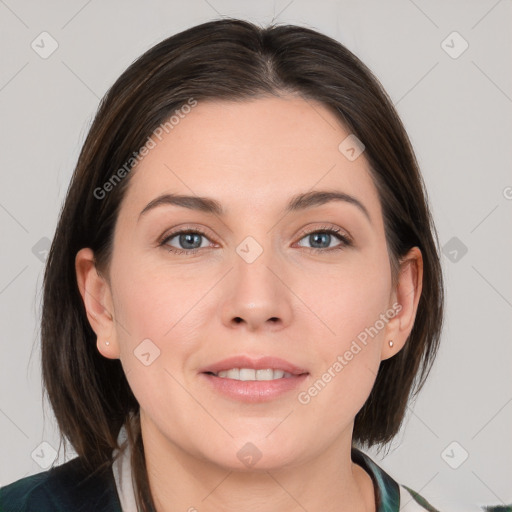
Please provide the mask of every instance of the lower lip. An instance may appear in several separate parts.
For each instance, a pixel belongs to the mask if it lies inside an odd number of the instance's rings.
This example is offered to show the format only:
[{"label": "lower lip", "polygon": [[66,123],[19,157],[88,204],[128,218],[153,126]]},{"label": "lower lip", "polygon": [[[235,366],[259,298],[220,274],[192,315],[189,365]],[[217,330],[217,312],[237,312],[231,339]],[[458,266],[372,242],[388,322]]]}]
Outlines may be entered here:
[{"label": "lower lip", "polygon": [[270,401],[279,397],[287,392],[294,390],[302,384],[309,374],[303,374],[291,377],[265,381],[241,381],[233,379],[218,377],[210,374],[202,373],[202,375],[214,390],[232,399],[244,402],[255,403]]}]

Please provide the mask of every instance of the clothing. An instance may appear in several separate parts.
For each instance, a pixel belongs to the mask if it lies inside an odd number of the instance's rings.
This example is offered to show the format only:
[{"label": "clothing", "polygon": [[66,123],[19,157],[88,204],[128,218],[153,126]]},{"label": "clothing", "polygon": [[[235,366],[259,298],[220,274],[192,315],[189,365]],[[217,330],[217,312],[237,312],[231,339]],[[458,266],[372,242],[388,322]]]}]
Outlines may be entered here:
[{"label": "clothing", "polygon": [[[123,428],[119,435],[123,449],[112,465],[102,471],[91,475],[84,466],[81,459],[77,457],[61,465],[44,472],[21,479],[0,489],[0,512],[136,512],[134,493],[131,478],[130,455]],[[376,494],[376,512],[399,512],[401,504],[408,502],[407,512],[439,512],[422,497],[408,488],[400,485],[394,480],[367,455],[356,448],[352,448],[352,460],[365,469],[372,479]],[[494,509],[497,512],[512,512],[512,505]],[[485,508],[486,512],[492,512],[494,508]]]}]

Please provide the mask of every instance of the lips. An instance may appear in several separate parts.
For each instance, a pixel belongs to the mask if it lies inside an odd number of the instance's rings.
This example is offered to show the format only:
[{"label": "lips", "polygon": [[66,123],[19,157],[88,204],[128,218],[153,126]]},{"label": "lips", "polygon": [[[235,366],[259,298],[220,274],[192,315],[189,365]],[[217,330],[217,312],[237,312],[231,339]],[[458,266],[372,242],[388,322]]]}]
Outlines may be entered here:
[{"label": "lips", "polygon": [[217,375],[220,371],[227,371],[236,368],[241,368],[259,370],[271,369],[274,370],[281,370],[294,376],[304,375],[308,373],[308,371],[285,360],[280,358],[267,356],[256,359],[245,356],[236,356],[213,363],[198,370],[202,373]]},{"label": "lips", "polygon": [[[268,357],[254,358],[240,355],[228,358],[208,365],[200,369],[199,377],[209,390],[231,400],[253,404],[267,402],[288,396],[306,381],[309,377],[309,372],[305,369],[278,357]],[[283,377],[266,380],[254,380],[250,378],[246,380],[238,380],[223,373],[219,376],[219,372],[235,371],[235,368],[248,373],[260,370],[272,370],[274,377],[283,373]]]}]

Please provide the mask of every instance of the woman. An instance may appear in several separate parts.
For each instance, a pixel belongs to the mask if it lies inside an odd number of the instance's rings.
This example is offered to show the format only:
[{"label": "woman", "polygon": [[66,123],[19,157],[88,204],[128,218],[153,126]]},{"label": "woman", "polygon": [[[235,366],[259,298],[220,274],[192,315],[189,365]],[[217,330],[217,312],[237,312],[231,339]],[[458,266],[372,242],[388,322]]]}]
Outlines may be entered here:
[{"label": "woman", "polygon": [[45,387],[64,439],[70,442],[79,457],[46,472],[22,479],[0,490],[1,510],[156,510],[268,510],[396,511],[408,501],[409,510],[435,510],[426,500],[385,473],[359,448],[389,443],[400,429],[409,398],[420,390],[438,350],[443,315],[443,285],[437,238],[420,172],[406,132],[389,99],[372,73],[341,44],[312,30],[294,26],[259,27],[240,20],[226,19],[202,24],[168,38],[146,52],[123,73],[103,99],[77,163],[46,264],[42,319],[42,360]]}]

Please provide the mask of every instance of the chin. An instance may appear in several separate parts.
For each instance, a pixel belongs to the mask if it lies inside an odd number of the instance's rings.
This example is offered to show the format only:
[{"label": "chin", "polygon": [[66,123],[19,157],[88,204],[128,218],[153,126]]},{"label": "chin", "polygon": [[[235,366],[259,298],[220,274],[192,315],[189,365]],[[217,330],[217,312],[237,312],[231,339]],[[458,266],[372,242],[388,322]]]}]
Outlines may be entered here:
[{"label": "chin", "polygon": [[[211,462],[228,470],[239,472],[256,472],[273,471],[283,469],[298,464],[300,455],[299,450],[299,446],[286,446],[276,440],[271,442],[267,439],[254,439],[255,435],[242,438],[232,439],[229,444],[224,442],[212,453],[204,454]],[[211,444],[208,451],[211,452]]]}]

